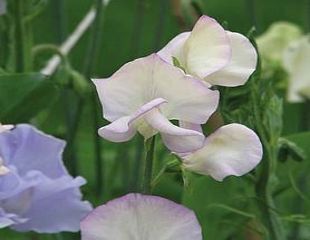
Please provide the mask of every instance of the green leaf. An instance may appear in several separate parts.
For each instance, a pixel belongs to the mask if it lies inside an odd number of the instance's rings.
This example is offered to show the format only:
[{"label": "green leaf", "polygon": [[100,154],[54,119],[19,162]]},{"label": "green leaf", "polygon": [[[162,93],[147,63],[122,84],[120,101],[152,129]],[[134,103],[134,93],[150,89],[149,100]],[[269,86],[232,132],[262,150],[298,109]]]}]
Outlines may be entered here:
[{"label": "green leaf", "polygon": [[58,94],[58,89],[53,82],[52,82],[43,75],[38,73],[28,73],[24,74],[14,74],[0,75],[0,121],[8,123],[12,123],[23,122],[27,121],[33,117],[42,110],[50,105],[56,98]]}]

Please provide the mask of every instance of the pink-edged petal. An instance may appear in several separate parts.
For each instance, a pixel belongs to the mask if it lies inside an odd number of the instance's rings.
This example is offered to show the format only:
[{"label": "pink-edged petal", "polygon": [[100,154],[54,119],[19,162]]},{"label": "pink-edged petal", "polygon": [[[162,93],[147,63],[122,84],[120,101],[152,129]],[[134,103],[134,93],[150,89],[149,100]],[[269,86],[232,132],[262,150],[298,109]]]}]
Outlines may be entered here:
[{"label": "pink-edged petal", "polygon": [[141,107],[135,112],[130,116],[128,116],[122,117],[114,121],[110,124],[101,128],[100,128],[98,132],[100,136],[110,141],[115,142],[124,142],[130,140],[136,133],[139,128],[137,121],[138,120],[143,117],[143,115],[150,111],[154,108],[158,107],[162,104],[166,102],[165,100],[161,98],[157,98],[149,102]]},{"label": "pink-edged petal", "polygon": [[149,196],[138,194],[129,194],[111,201],[97,208],[86,217],[81,223],[81,232],[82,240],[132,240],[134,239],[145,240],[202,240],[201,228],[193,211],[171,201],[157,196]]},{"label": "pink-edged petal", "polygon": [[145,115],[145,119],[147,123],[159,132],[160,132],[162,137],[163,141],[169,150],[173,152],[181,153],[186,152],[193,151],[200,148],[203,144],[204,140],[204,135],[201,133],[196,131],[178,127],[174,125],[164,116],[160,113],[158,109],[154,109]]},{"label": "pink-edged petal", "polygon": [[111,122],[123,117],[132,115],[135,112],[142,106],[156,98],[164,98],[168,103],[161,107],[162,113],[170,119],[182,120],[197,123],[205,123],[210,116],[215,110],[217,106],[219,98],[219,91],[212,91],[202,82],[190,76],[185,75],[181,70],[167,63],[156,54],[150,56],[138,59],[125,65],[110,78],[108,79],[94,80],[99,96],[101,102],[103,106],[104,117]]},{"label": "pink-edged petal", "polygon": [[129,140],[134,137],[135,133],[136,135],[136,130],[134,126],[128,124],[131,119],[131,116],[126,116],[114,121],[110,124],[100,128],[97,133],[103,138],[113,142],[124,142]]},{"label": "pink-edged petal", "polygon": [[206,122],[216,109],[219,101],[219,91],[210,90],[206,84],[200,80],[188,75],[186,75],[179,69],[171,65],[164,62],[158,55],[154,55],[155,60],[154,69],[154,82],[152,88],[152,93],[157,97],[161,97],[167,100],[167,104],[162,105],[160,108],[161,112],[169,119],[186,121],[198,124],[202,124]]},{"label": "pink-edged petal", "polygon": [[185,168],[191,171],[205,175],[209,175],[220,182],[226,177],[231,175],[238,176],[244,175],[256,167],[259,162],[261,161],[263,152],[261,142],[255,132],[241,124],[229,124],[220,128],[206,139],[204,147],[186,156],[183,163]]},{"label": "pink-edged petal", "polygon": [[244,36],[238,33],[232,32],[227,31],[227,34],[230,40],[232,51],[232,56],[230,62],[225,67],[203,79],[213,85],[227,86],[230,87],[239,86],[245,84],[251,74],[255,71],[257,62],[257,55],[256,51],[254,47],[249,40]]},{"label": "pink-edged petal", "polygon": [[178,35],[174,38],[162,49],[157,53],[162,59],[171,64],[173,64],[173,57],[177,58],[181,65],[185,64],[184,53],[184,45],[189,36],[190,36],[191,32],[184,32]]},{"label": "pink-edged petal", "polygon": [[184,58],[186,59],[186,63],[184,67],[187,73],[198,77],[202,79],[210,74],[215,72],[219,70],[228,64],[231,58],[231,50],[230,41],[225,30],[222,27],[217,21],[207,16],[202,16],[197,22],[194,27],[189,38],[187,40],[184,46]]}]

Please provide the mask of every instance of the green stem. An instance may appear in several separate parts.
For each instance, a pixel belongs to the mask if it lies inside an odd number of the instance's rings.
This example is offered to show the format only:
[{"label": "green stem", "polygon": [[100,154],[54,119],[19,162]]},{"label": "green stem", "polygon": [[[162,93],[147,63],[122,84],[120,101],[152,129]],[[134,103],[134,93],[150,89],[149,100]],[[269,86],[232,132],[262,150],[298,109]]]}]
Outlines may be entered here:
[{"label": "green stem", "polygon": [[258,104],[259,95],[256,91],[252,91],[252,99],[254,119],[256,119],[256,128],[262,142],[264,150],[264,157],[262,161],[262,168],[259,174],[257,182],[255,187],[256,193],[259,200],[259,206],[262,216],[264,225],[268,228],[268,235],[266,239],[275,240],[281,240],[285,239],[284,234],[283,227],[278,215],[274,210],[276,207],[273,199],[273,195],[276,178],[276,170],[278,149],[277,148],[277,139],[270,139],[268,136],[262,123],[263,116],[261,114],[259,110],[259,102]]},{"label": "green stem", "polygon": [[153,166],[154,157],[155,147],[155,137],[154,135],[151,139],[146,142],[146,156],[144,168],[144,174],[142,186],[142,193],[146,194],[150,194],[152,191],[152,184]]},{"label": "green stem", "polygon": [[[86,58],[84,72],[83,70],[84,75],[88,78],[91,74],[98,58],[99,47],[100,41],[100,36],[102,32],[102,22],[104,7],[102,0],[95,0],[96,17],[95,18],[89,43],[89,46]],[[103,161],[101,152],[101,144],[100,139],[97,134],[97,130],[99,125],[99,120],[98,122],[99,115],[98,111],[99,105],[97,99],[96,93],[94,91],[91,95],[91,102],[93,117],[92,115],[94,129],[93,133],[95,157],[96,165],[95,163],[96,181],[96,191],[99,197],[100,197],[103,189],[105,189],[104,182]]]},{"label": "green stem", "polygon": [[25,27],[23,19],[23,9],[25,9],[25,7],[24,0],[14,0],[14,12],[13,10],[14,16],[14,20],[15,24],[14,29],[15,49],[14,48],[15,60],[15,68],[16,72],[24,72],[26,63],[25,64],[26,59],[25,48],[25,41],[24,36],[25,38]]},{"label": "green stem", "polygon": [[260,209],[263,217],[263,221],[268,230],[269,234],[268,239],[277,240],[281,240],[285,239],[283,231],[283,227],[278,215],[275,211],[275,204],[273,199],[274,181],[276,181],[275,170],[276,169],[275,162],[277,161],[276,156],[276,149],[266,146],[265,156],[262,163],[262,170],[257,182],[256,187],[256,192],[257,196],[261,201],[259,204]]}]

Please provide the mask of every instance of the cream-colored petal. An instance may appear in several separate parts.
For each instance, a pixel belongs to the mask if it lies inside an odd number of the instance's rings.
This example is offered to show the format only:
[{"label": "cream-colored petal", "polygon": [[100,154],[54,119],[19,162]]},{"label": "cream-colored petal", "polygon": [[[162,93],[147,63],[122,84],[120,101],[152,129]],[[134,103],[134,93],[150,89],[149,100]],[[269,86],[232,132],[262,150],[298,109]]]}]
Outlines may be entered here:
[{"label": "cream-colored petal", "polygon": [[212,85],[216,85],[232,87],[237,86],[244,85],[256,68],[257,60],[257,55],[256,51],[254,47],[249,40],[244,36],[238,33],[232,32],[227,31],[227,34],[230,40],[232,51],[232,56],[230,62],[225,67],[203,79],[208,82]]},{"label": "cream-colored petal", "polygon": [[288,101],[293,102],[300,102],[304,101],[304,98],[310,98],[310,63],[309,65],[310,57],[310,35],[307,35],[291,43],[285,50],[283,56],[283,65],[289,75],[288,78],[289,81],[287,97],[288,97]]},{"label": "cream-colored petal", "polygon": [[256,167],[262,158],[262,145],[257,135],[250,129],[240,124],[230,124],[222,127],[217,130],[211,135],[207,137],[204,146],[200,149],[186,156],[182,156],[184,160],[183,164],[185,169],[205,175],[209,175],[220,182],[226,177],[231,175],[238,176],[244,175]]},{"label": "cream-colored petal", "polygon": [[215,20],[207,16],[202,16],[197,22],[194,27],[189,37],[185,43],[184,48],[184,57],[186,61],[184,67],[187,73],[202,79],[206,77],[210,74],[215,72],[219,70],[228,64],[231,58],[231,49],[229,37],[228,37],[226,32],[219,23]]}]

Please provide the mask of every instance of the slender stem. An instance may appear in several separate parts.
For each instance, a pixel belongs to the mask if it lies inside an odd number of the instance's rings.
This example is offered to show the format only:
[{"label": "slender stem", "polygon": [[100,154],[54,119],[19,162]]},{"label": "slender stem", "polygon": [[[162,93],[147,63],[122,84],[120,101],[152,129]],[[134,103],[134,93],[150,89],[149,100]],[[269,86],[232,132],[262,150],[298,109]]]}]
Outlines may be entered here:
[{"label": "slender stem", "polygon": [[[95,0],[95,13],[96,13],[93,26],[87,55],[86,56],[85,67],[83,72],[86,77],[89,77],[95,65],[97,58],[99,50],[100,36],[102,32],[102,22],[104,6],[101,0]],[[104,178],[103,165],[103,161],[101,152],[101,144],[100,139],[97,133],[98,125],[99,127],[98,114],[98,109],[97,111],[99,105],[97,101],[97,95],[93,92],[91,96],[92,107],[92,111],[93,115],[92,116],[94,129],[92,133],[94,140],[95,161],[96,161],[95,167],[96,179],[96,191],[99,197],[100,197],[103,189],[106,188],[102,185],[105,183]]]},{"label": "slender stem", "polygon": [[158,20],[155,32],[154,41],[154,51],[158,51],[158,49],[160,46],[161,41],[162,39],[165,26],[165,22],[167,17],[168,16],[167,11],[169,8],[169,1],[165,0],[161,0],[159,8]]},{"label": "slender stem", "polygon": [[[95,19],[96,13],[95,9],[91,8],[87,14],[84,17],[67,39],[62,44],[59,49],[60,51],[63,55],[67,55],[78,42],[86,31],[91,25]],[[49,60],[47,64],[40,72],[43,74],[47,75],[51,75],[55,72],[61,61],[60,57],[56,55]]]},{"label": "slender stem", "polygon": [[155,147],[155,136],[153,136],[146,144],[146,156],[144,168],[144,176],[142,186],[142,192],[145,194],[149,194],[152,192],[151,188],[152,184],[153,166],[154,157]]},{"label": "slender stem", "polygon": [[25,9],[25,7],[24,0],[14,0],[14,20],[15,24],[14,31],[15,47],[14,51],[15,57],[15,68],[16,72],[24,72],[25,70],[26,61],[25,46],[25,27],[23,19],[23,9]]},{"label": "slender stem", "polygon": [[257,4],[255,0],[244,0],[246,1],[247,9],[248,7],[248,12],[250,20],[250,24],[253,26],[255,26],[257,32],[259,32],[260,29],[259,28],[257,20],[256,5]]},{"label": "slender stem", "polygon": [[262,164],[263,164],[262,171],[258,179],[256,187],[256,193],[258,197],[262,201],[259,205],[263,218],[264,223],[268,229],[269,235],[267,239],[280,240],[284,239],[283,227],[279,218],[277,214],[274,210],[275,208],[275,204],[273,199],[273,195],[275,175],[275,170],[276,168],[275,163],[277,160],[276,155],[276,148],[266,146],[265,151],[266,156],[264,158]]},{"label": "slender stem", "polygon": [[[276,169],[278,149],[277,146],[277,139],[270,139],[266,133],[265,129],[262,123],[263,116],[259,109],[259,102],[258,104],[259,95],[256,91],[252,91],[252,103],[253,109],[254,119],[256,119],[256,128],[262,142],[264,150],[264,157],[262,161],[262,168],[257,181],[255,188],[257,197],[260,200],[259,205],[264,223],[268,230],[269,236],[265,239],[276,240],[281,240],[285,239],[284,234],[283,227],[278,215],[274,210],[275,208],[275,204],[273,198],[273,194],[276,178]],[[254,84],[251,88],[255,89]]]}]

